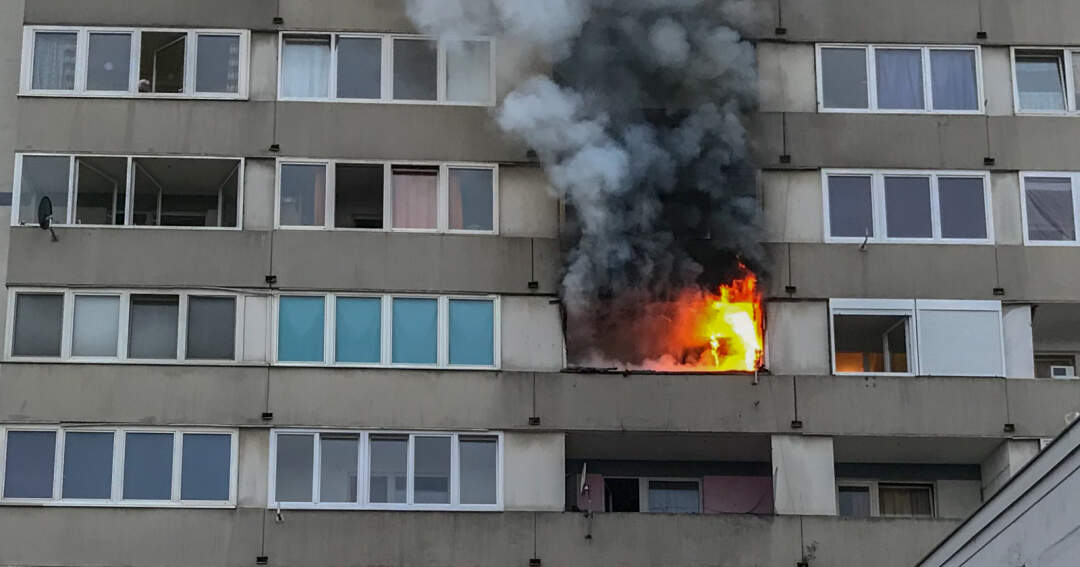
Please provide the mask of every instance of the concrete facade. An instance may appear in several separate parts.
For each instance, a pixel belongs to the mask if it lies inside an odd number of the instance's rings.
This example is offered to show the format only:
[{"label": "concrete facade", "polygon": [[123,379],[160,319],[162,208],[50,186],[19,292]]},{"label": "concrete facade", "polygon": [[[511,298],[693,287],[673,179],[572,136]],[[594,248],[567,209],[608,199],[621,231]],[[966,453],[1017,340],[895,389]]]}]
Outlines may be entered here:
[{"label": "concrete facade", "polygon": [[[1080,117],[1017,114],[1013,98],[1012,46],[1080,46],[1080,11],[1073,0],[752,0],[742,30],[756,45],[760,101],[750,121],[769,264],[765,284],[766,368],[752,376],[568,369],[560,291],[562,205],[530,149],[500,133],[489,107],[438,104],[352,103],[278,100],[280,31],[415,33],[401,0],[1,0],[0,5],[0,195],[15,190],[15,154],[30,152],[100,155],[233,157],[245,162],[241,226],[235,230],[61,226],[56,241],[35,226],[0,227],[0,282],[6,289],[224,290],[241,294],[245,307],[238,360],[219,364],[0,359],[0,434],[3,427],[217,427],[238,431],[236,504],[224,508],[31,505],[0,498],[0,565],[101,566],[253,565],[262,556],[272,565],[439,566],[573,565],[670,566],[733,565],[911,565],[1004,485],[1080,410],[1080,380],[1035,380],[1037,355],[1080,355],[1077,271],[1080,246],[1026,246],[1021,171],[1077,171]],[[271,509],[272,433],[290,429],[357,434],[501,435],[499,510]],[[493,295],[499,298],[497,365],[483,369],[287,365],[274,362],[275,296],[287,292]],[[19,92],[24,25],[226,28],[250,31],[246,100],[215,100],[40,96]],[[278,161],[290,159],[485,164],[498,167],[497,231],[487,234],[276,228]],[[830,301],[837,298],[1001,301],[1004,376],[835,375]],[[830,169],[987,172],[992,240],[986,244],[828,242],[822,170]],[[819,112],[817,44],[978,45],[985,110],[975,114]],[[766,513],[676,514],[605,512],[605,494],[595,494],[590,514],[577,511],[579,462],[602,490],[604,476],[705,483],[717,476],[770,481],[772,507]],[[841,517],[838,468],[850,465],[870,475],[861,480],[932,486],[933,517]],[[542,61],[519,65],[513,38],[499,39],[495,62],[497,98]]]}]

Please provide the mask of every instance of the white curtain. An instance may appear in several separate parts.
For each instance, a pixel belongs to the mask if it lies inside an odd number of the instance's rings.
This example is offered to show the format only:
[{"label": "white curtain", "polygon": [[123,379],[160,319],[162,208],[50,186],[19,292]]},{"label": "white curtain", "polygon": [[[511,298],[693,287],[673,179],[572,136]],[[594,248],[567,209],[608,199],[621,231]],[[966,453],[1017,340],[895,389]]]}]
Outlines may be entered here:
[{"label": "white curtain", "polygon": [[1020,102],[1020,107],[1024,110],[1047,111],[1060,111],[1065,109],[1064,99],[1063,76],[1060,60],[1055,56],[1036,56],[1034,57],[1017,57],[1016,70]]},{"label": "white curtain", "polygon": [[884,109],[924,109],[924,102],[922,72],[922,54],[920,50],[906,50],[888,49],[876,51],[876,64],[878,107]]},{"label": "white curtain", "polygon": [[328,89],[330,54],[329,40],[321,38],[286,38],[283,50],[282,81],[283,96],[293,98],[324,98],[328,96]]},{"label": "white curtain", "polygon": [[34,46],[32,84],[32,89],[51,90],[70,90],[74,88],[76,49],[76,33],[35,33]]},{"label": "white curtain", "polygon": [[974,51],[964,50],[931,50],[931,72],[934,109],[939,110],[976,110],[978,106],[978,93],[976,81],[975,56]]}]

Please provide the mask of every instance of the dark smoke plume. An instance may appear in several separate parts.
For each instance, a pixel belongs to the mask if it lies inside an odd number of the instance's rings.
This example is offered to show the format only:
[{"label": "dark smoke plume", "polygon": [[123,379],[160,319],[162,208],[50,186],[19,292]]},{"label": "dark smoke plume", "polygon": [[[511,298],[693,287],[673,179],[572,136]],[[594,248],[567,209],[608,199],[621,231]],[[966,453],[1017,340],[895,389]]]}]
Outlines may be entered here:
[{"label": "dark smoke plume", "polygon": [[488,34],[520,48],[522,68],[530,65],[524,54],[540,56],[547,71],[510,79],[514,86],[495,113],[498,125],[536,151],[555,190],[571,212],[570,240],[561,290],[568,319],[568,354],[579,363],[613,362],[637,366],[666,354],[664,342],[645,335],[663,331],[671,300],[689,288],[711,288],[733,276],[739,261],[758,271],[764,270],[764,254],[760,242],[760,216],[744,120],[755,104],[757,85],[753,47],[734,29],[753,17],[749,2],[705,0],[409,0],[409,15],[421,30],[449,39]]}]

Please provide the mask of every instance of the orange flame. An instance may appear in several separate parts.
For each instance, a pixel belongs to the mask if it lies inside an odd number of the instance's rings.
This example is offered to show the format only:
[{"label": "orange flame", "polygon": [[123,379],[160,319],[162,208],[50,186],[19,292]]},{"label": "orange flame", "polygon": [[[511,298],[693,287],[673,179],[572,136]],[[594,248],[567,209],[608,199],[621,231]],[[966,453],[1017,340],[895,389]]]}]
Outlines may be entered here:
[{"label": "orange flame", "polygon": [[678,307],[672,323],[670,341],[674,349],[683,351],[646,364],[653,370],[668,371],[753,372],[763,367],[764,333],[762,299],[756,276],[747,271],[745,276],[718,287],[716,294],[693,289],[682,293],[676,300]]}]

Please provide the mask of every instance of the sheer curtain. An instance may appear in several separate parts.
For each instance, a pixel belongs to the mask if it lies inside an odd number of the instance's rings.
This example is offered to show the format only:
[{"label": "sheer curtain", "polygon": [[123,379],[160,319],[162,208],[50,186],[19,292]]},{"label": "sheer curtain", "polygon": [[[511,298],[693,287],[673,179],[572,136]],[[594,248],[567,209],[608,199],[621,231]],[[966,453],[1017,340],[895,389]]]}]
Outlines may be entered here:
[{"label": "sheer curtain", "polygon": [[293,98],[324,98],[328,96],[329,84],[330,45],[328,38],[286,37],[283,49],[283,63],[282,67],[283,77],[282,86],[283,96]]},{"label": "sheer curtain", "polygon": [[76,33],[35,33],[34,40],[34,46],[32,84],[32,89],[51,90],[74,90],[76,57]]},{"label": "sheer curtain", "polygon": [[1072,196],[1071,181],[1065,178],[1027,178],[1025,184],[1026,212],[1029,238],[1033,240],[1060,241],[1076,240]]},{"label": "sheer curtain", "polygon": [[921,109],[925,106],[924,101],[922,71],[922,54],[920,50],[878,49],[876,53],[876,67],[878,106],[883,109]]},{"label": "sheer curtain", "polygon": [[978,106],[978,96],[975,65],[975,52],[967,50],[931,50],[931,70],[933,105],[936,110],[976,110]]},{"label": "sheer curtain", "polygon": [[393,226],[397,228],[436,229],[437,181],[437,171],[424,168],[415,168],[403,169],[395,168],[393,175]]},{"label": "sheer curtain", "polygon": [[1031,55],[1022,57],[1017,55],[1016,62],[1017,86],[1018,86],[1020,107],[1024,110],[1047,111],[1060,111],[1065,109],[1062,66],[1060,60],[1057,56],[1048,56]]}]

